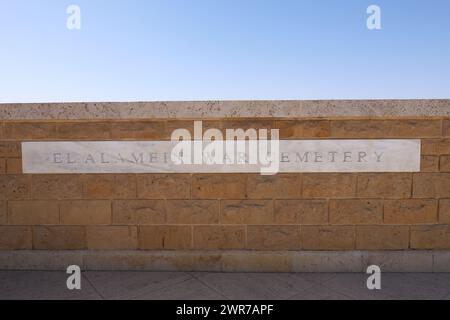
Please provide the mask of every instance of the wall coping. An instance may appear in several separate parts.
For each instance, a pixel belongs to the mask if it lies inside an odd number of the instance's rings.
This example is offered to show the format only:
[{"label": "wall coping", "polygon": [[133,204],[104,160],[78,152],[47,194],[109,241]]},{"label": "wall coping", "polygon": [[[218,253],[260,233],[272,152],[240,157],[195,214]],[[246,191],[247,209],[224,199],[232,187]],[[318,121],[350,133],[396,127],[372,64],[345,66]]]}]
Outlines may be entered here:
[{"label": "wall coping", "polygon": [[158,102],[98,102],[76,103],[34,103],[0,104],[0,120],[6,121],[23,120],[64,120],[149,119],[207,119],[230,118],[312,118],[355,117],[450,117],[450,99],[421,99],[417,100],[286,100],[232,101],[202,101]]}]

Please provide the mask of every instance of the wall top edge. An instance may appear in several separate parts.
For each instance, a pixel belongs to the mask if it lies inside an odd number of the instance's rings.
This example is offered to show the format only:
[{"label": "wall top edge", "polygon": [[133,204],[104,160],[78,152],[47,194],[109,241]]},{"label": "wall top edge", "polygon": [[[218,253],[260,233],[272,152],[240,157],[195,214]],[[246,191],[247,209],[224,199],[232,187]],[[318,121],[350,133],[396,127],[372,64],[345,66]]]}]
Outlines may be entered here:
[{"label": "wall top edge", "polygon": [[450,117],[450,99],[418,99],[416,100],[265,100],[243,101],[206,101],[116,102],[56,103],[22,103],[0,104],[0,120],[90,120],[113,119],[209,119],[232,118],[312,118],[335,117]]}]

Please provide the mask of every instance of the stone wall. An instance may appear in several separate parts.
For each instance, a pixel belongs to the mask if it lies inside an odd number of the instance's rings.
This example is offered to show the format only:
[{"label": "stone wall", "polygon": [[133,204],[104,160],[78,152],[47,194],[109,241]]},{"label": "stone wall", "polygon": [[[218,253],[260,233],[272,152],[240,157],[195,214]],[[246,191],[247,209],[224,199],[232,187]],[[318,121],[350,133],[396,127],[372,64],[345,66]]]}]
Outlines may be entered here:
[{"label": "stone wall", "polygon": [[[236,115],[232,118],[174,116],[133,119],[133,113],[117,116],[97,114],[94,119],[75,119],[62,111],[57,117],[40,114],[29,119],[7,111],[15,106],[1,105],[0,140],[0,248],[3,252],[34,251],[82,251],[88,254],[91,250],[122,251],[132,254],[167,251],[182,252],[191,251],[201,257],[223,252],[243,254],[237,264],[248,265],[249,260],[264,263],[264,253],[281,254],[311,251],[364,252],[377,251],[450,250],[450,121],[448,101],[441,101],[439,109],[428,116],[406,116],[399,111],[395,114],[368,115],[294,116],[269,117],[265,114],[257,114],[252,118]],[[168,140],[172,131],[177,128],[193,128],[193,119],[204,119],[203,128],[279,128],[281,139],[314,139],[419,138],[422,142],[422,168],[420,173],[310,173],[263,176],[256,174],[110,174],[22,175],[20,143],[24,141],[103,140]],[[179,269],[195,269],[195,262]],[[268,271],[280,271],[276,266]],[[216,269],[212,261],[209,269]],[[256,259],[254,253],[263,254]],[[123,267],[126,263],[115,261]]]}]

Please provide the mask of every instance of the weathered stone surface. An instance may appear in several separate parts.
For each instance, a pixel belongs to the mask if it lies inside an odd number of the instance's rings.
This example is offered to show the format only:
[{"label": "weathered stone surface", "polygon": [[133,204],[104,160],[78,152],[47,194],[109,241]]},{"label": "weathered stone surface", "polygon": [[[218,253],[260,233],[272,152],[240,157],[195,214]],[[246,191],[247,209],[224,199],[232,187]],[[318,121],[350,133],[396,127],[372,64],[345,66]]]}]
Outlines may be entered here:
[{"label": "weathered stone surface", "polygon": [[267,176],[259,174],[249,174],[247,182],[247,195],[249,199],[296,199],[301,198],[301,175],[293,174],[279,174],[271,176]]},{"label": "weathered stone surface", "polygon": [[401,200],[386,200],[384,210],[384,222],[388,224],[402,224],[406,225],[411,224],[428,224],[437,223],[438,219],[438,204],[437,200],[431,199],[405,199]]},{"label": "weathered stone surface", "polygon": [[439,172],[439,157],[437,156],[422,156],[421,159],[421,172]]},{"label": "weathered stone surface", "polygon": [[111,224],[111,202],[108,200],[91,200],[87,201],[83,200],[76,201],[65,201],[61,202],[60,206],[60,210],[61,224],[66,225],[107,225]]},{"label": "weathered stone surface", "polygon": [[350,197],[354,197],[356,193],[356,175],[352,174],[328,174],[323,173],[319,174],[307,174],[303,175],[303,197],[308,198],[331,198]]},{"label": "weathered stone surface", "polygon": [[7,202],[5,201],[0,201],[0,226],[2,225],[6,225],[7,223]]},{"label": "weathered stone surface", "polygon": [[146,250],[156,250],[160,249],[175,250],[191,249],[192,245],[192,226],[178,226],[168,225],[166,226],[143,226],[139,227],[139,248]]},{"label": "weathered stone surface", "polygon": [[450,172],[450,156],[448,155],[444,155],[440,157],[440,171],[443,172]]},{"label": "weathered stone surface", "polygon": [[245,249],[245,226],[194,226],[193,232],[194,246],[195,249],[206,250],[210,250]]},{"label": "weathered stone surface", "polygon": [[409,227],[405,226],[358,226],[356,229],[356,249],[369,250],[397,250],[408,249],[409,245]]},{"label": "weathered stone surface", "polygon": [[432,225],[430,226],[415,226],[411,227],[411,249],[428,249],[441,250],[450,249],[450,225]]},{"label": "weathered stone surface", "polygon": [[0,158],[16,157],[20,157],[21,155],[21,144],[17,142],[8,142],[0,141]]},{"label": "weathered stone surface", "polygon": [[270,224],[274,223],[273,204],[272,200],[223,200],[221,203],[221,213],[220,222],[223,224]]},{"label": "weathered stone surface", "polygon": [[342,225],[381,224],[383,221],[383,202],[380,200],[369,200],[347,199],[341,199],[339,200],[330,200],[329,215],[331,224]]},{"label": "weathered stone surface", "polygon": [[260,250],[299,250],[301,246],[300,228],[297,226],[247,226],[247,249]]},{"label": "weathered stone surface", "polygon": [[167,224],[219,224],[219,217],[220,205],[218,200],[166,200],[167,212]]},{"label": "weathered stone surface", "polygon": [[0,119],[6,120],[57,119],[144,119],[153,118],[208,119],[215,118],[267,118],[271,117],[286,118],[311,117],[383,117],[387,117],[450,116],[450,100],[333,100],[311,101],[306,100],[298,101],[213,101],[191,102],[145,102],[113,103],[109,102],[99,103],[46,103],[24,104],[0,104]]},{"label": "weathered stone surface", "polygon": [[274,222],[277,224],[289,224],[312,225],[328,224],[328,202],[325,200],[309,200],[276,200],[274,203]]},{"label": "weathered stone surface", "polygon": [[166,221],[166,210],[164,200],[115,200],[112,205],[113,209],[112,216],[113,224],[120,225],[137,225],[160,224],[164,224]]},{"label": "weathered stone surface", "polygon": [[416,137],[420,138],[435,137],[441,137],[441,120],[421,120],[365,120],[341,120],[331,121],[331,136],[341,138],[352,138],[356,137],[361,138],[400,138],[407,137],[411,138]]},{"label": "weathered stone surface", "polygon": [[136,199],[136,179],[135,175],[115,175],[107,174],[105,175],[88,175],[84,176],[84,197],[90,199]]},{"label": "weathered stone surface", "polygon": [[29,198],[30,194],[30,180],[28,176],[20,175],[0,175],[0,199],[4,200],[7,199],[13,200],[18,199],[25,199]]},{"label": "weathered stone surface", "polygon": [[82,197],[83,188],[82,177],[78,175],[32,175],[31,178],[31,190],[30,194],[35,198],[40,199],[81,199]]},{"label": "weathered stone surface", "polygon": [[22,172],[22,159],[18,158],[8,158],[10,159],[6,159],[6,166],[7,168],[6,173],[9,174],[21,174]]},{"label": "weathered stone surface", "polygon": [[123,250],[138,249],[138,243],[137,226],[87,226],[87,245],[88,249],[95,250]]},{"label": "weathered stone surface", "polygon": [[7,170],[6,165],[6,159],[0,159],[0,175],[3,174],[5,174]]},{"label": "weathered stone surface", "polygon": [[32,234],[31,227],[19,226],[0,226],[0,250],[23,250],[32,248]]},{"label": "weathered stone surface", "polygon": [[439,203],[439,222],[442,223],[450,224],[450,199],[441,199]]},{"label": "weathered stone surface", "polygon": [[450,173],[420,173],[414,174],[413,183],[413,196],[417,198],[441,198],[450,197]]},{"label": "weathered stone surface", "polygon": [[411,190],[412,178],[410,174],[404,173],[367,173],[358,175],[358,183],[357,196],[364,198],[407,198],[411,197]]},{"label": "weathered stone surface", "polygon": [[193,175],[192,182],[192,197],[195,199],[246,199],[247,182],[247,178],[245,175],[235,174],[199,174],[197,175]]},{"label": "weathered stone surface", "polygon": [[301,226],[302,248],[308,250],[350,250],[355,248],[355,231],[354,227],[348,226]]},{"label": "weathered stone surface", "polygon": [[137,176],[137,180],[138,198],[153,199],[189,199],[191,192],[191,177],[186,174],[175,174],[171,175],[165,174],[144,174]]},{"label": "weathered stone surface", "polygon": [[30,226],[35,225],[58,225],[60,221],[59,206],[58,202],[54,201],[8,201],[8,218],[9,224],[14,225],[26,225]]},{"label": "weathered stone surface", "polygon": [[38,226],[33,228],[33,248],[39,250],[75,250],[86,249],[86,232],[84,227],[78,226]]}]

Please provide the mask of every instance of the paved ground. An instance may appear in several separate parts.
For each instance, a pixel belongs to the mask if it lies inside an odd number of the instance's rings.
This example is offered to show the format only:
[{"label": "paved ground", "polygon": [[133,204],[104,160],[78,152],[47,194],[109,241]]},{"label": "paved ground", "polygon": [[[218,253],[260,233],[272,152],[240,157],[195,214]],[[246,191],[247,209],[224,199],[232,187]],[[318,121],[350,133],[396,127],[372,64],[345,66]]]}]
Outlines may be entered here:
[{"label": "paved ground", "polygon": [[446,299],[450,300],[450,274],[382,274],[382,289],[375,291],[368,290],[366,286],[367,274],[334,274],[330,273],[314,274],[248,273],[194,273],[172,272],[86,272],[82,274],[82,289],[78,291],[69,291],[66,286],[67,275],[62,272],[0,271],[0,299],[162,299],[166,300],[173,299],[278,299]]}]

